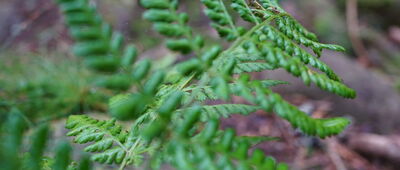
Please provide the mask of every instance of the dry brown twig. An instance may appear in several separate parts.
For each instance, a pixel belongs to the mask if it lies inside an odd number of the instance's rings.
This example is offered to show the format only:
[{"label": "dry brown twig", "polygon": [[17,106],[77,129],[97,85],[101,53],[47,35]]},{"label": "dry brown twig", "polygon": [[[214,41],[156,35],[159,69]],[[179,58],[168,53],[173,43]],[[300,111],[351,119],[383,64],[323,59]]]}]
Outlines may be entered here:
[{"label": "dry brown twig", "polygon": [[367,50],[359,36],[360,30],[358,18],[358,10],[357,1],[359,0],[347,0],[346,7],[346,17],[348,32],[349,37],[355,52],[358,57],[358,59],[359,63],[365,67],[370,67],[372,63],[369,59]]}]

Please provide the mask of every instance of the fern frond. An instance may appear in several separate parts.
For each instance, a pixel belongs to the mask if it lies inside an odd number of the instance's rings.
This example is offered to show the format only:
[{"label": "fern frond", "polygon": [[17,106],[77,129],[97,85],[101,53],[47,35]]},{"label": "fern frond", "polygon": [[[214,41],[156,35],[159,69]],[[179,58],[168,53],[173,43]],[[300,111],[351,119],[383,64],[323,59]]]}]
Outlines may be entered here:
[{"label": "fern frond", "polygon": [[271,39],[275,42],[274,46],[279,48],[286,53],[291,56],[298,57],[303,63],[308,64],[309,64],[315,68],[318,69],[323,72],[330,78],[337,81],[340,81],[340,79],[334,72],[331,68],[330,68],[324,63],[315,57],[296,45],[287,37],[283,35],[274,28],[269,26],[264,26],[263,31],[264,35]]},{"label": "fern frond", "polygon": [[0,129],[2,133],[1,132],[2,139],[0,142],[0,152],[1,156],[0,163],[1,167],[5,168],[6,169],[19,169],[21,165],[21,161],[18,154],[19,154],[23,140],[23,135],[26,128],[26,123],[21,116],[22,113],[17,109],[14,108],[10,111],[8,119],[5,123]]},{"label": "fern frond", "polygon": [[[285,52],[289,49],[282,50],[281,47],[270,42],[265,42],[265,39],[250,46],[257,46],[257,53],[255,48],[249,48],[249,44],[252,42],[245,42],[243,46],[250,50],[254,53],[260,54],[265,57],[264,60],[269,64],[275,67],[279,67],[284,68],[298,78],[300,76],[307,85],[311,82],[315,83],[317,86],[324,90],[335,93],[341,96],[348,98],[355,98],[355,91],[349,88],[342,83],[338,82],[339,78],[331,69],[317,59],[315,58],[311,58],[305,59],[311,63],[309,64],[313,65],[326,73],[330,78],[324,75],[315,72],[310,69],[302,62],[301,63],[301,58],[292,57]],[[276,37],[271,34],[271,38]],[[280,42],[279,38],[276,42]],[[271,28],[268,25],[267,28]]]},{"label": "fern frond", "polygon": [[279,80],[271,80],[265,79],[267,80],[261,80],[259,81],[261,84],[263,88],[268,88],[279,85],[289,84],[288,82]]},{"label": "fern frond", "polygon": [[[7,121],[1,125],[0,134],[2,139],[0,142],[0,166],[4,169],[25,169],[29,170],[48,169],[59,169],[64,170],[77,164],[72,161],[70,153],[71,149],[69,144],[64,141],[56,145],[55,150],[55,155],[45,155],[44,152],[49,139],[48,137],[50,132],[49,127],[45,124],[33,129],[33,134],[29,136],[25,135],[28,129],[26,120],[23,118],[23,114],[19,112],[17,108],[13,108],[7,116]],[[82,156],[82,161],[86,165],[78,164],[78,170],[87,170],[91,169],[90,160]],[[26,152],[23,148],[27,145],[29,149]]]},{"label": "fern frond", "polygon": [[[215,100],[220,99],[216,93],[213,90],[211,86],[198,86],[196,87],[190,86],[182,90],[186,92],[188,91],[192,91],[191,93],[187,93],[189,99],[189,94],[191,97],[192,95],[194,99],[201,102],[208,100]],[[279,85],[288,84],[288,82],[277,80],[260,80],[260,82],[264,88],[268,88]],[[237,84],[232,83],[230,84],[229,85],[230,91],[235,91],[235,90],[237,87],[238,89]]]},{"label": "fern frond", "polygon": [[216,29],[220,36],[225,38],[230,41],[235,40],[241,34],[241,30],[243,33],[243,29],[244,28],[236,27],[232,18],[229,14],[225,5],[223,1],[221,0],[201,0],[201,2],[205,5],[206,9],[205,8],[204,12],[212,21],[211,26],[215,29]]},{"label": "fern frond", "polygon": [[[202,121],[207,121],[211,119],[216,119],[226,117],[224,118],[228,117],[233,114],[238,114],[247,115],[254,112],[260,109],[256,106],[241,104],[220,104],[218,105],[207,105],[201,106],[201,113],[202,111],[200,118]],[[186,109],[182,110],[178,111],[180,112],[184,112],[188,110]],[[187,109],[191,109],[193,108],[189,108]]]},{"label": "fern frond", "polygon": [[63,142],[59,144],[58,145],[55,152],[55,158],[54,163],[52,167],[52,169],[57,170],[66,170],[70,164],[71,154],[72,149],[70,145],[66,142]]},{"label": "fern frond", "polygon": [[229,115],[234,113],[239,114],[247,115],[256,111],[257,109],[258,111],[258,107],[249,105],[241,104],[222,104],[218,105],[213,105],[203,106],[202,109],[204,118],[201,119],[206,120],[214,119],[222,117],[228,117]]},{"label": "fern frond", "polygon": [[[85,116],[70,116],[66,127],[70,129],[69,136],[75,136],[74,141],[81,144],[89,144],[84,150],[95,154],[91,158],[101,163],[120,164],[120,169],[140,161],[145,153],[150,154],[150,159],[158,165],[167,163],[178,169],[288,169],[287,165],[278,163],[258,149],[249,155],[250,146],[271,138],[259,137],[239,137],[230,128],[221,132],[218,128],[219,124],[217,119],[235,114],[246,115],[261,109],[267,112],[273,112],[306,134],[323,138],[338,134],[346,128],[351,121],[344,118],[315,119],[295,107],[270,90],[271,86],[287,83],[275,80],[253,80],[248,73],[282,68],[293,75],[302,79],[307,85],[313,83],[322,89],[347,98],[355,98],[355,91],[345,85],[329,66],[318,59],[323,49],[342,51],[340,46],[320,43],[315,35],[309,32],[279,6],[276,0],[260,0],[248,2],[241,0],[234,0],[227,2],[220,0],[201,0],[205,8],[205,14],[212,20],[211,24],[223,38],[231,41],[235,40],[229,48],[224,50],[221,45],[213,44],[205,46],[203,36],[195,35],[188,23],[189,19],[187,14],[180,11],[178,0],[140,0],[140,5],[147,9],[143,17],[152,22],[155,31],[166,37],[165,44],[170,50],[195,56],[190,59],[167,68],[160,69],[153,67],[150,59],[144,59],[131,66],[136,60],[137,52],[134,46],[127,46],[122,54],[123,39],[120,34],[112,33],[111,27],[104,22],[86,0],[59,0],[59,4],[66,17],[66,21],[76,42],[75,54],[83,57],[90,67],[96,66],[98,71],[115,73],[97,82],[98,86],[121,91],[133,90],[110,99],[109,110],[112,117],[123,120],[135,120],[130,130],[126,132],[114,119],[101,121]],[[254,25],[249,31],[236,25],[231,15],[228,3],[240,17]],[[251,104],[233,104],[205,105],[207,100],[220,100],[225,103],[231,101],[233,95],[241,97]],[[311,48],[317,56],[306,51],[301,45]]]},{"label": "fern frond", "polygon": [[232,0],[231,8],[232,7],[238,14],[239,12],[240,17],[244,19],[246,21],[253,23],[259,24],[261,20],[254,15],[253,12],[245,0]]},{"label": "fern frond", "polygon": [[[313,71],[306,66],[297,58],[292,58],[288,55],[287,55],[282,51],[278,48],[275,48],[268,52],[266,59],[268,61],[280,65],[280,67],[284,68],[293,75],[297,77],[301,77],[304,82],[308,85],[312,82],[322,89],[336,94],[346,98],[354,98],[356,94],[354,90],[339,82],[334,80],[330,79],[326,76]],[[269,48],[268,46],[264,46],[264,48]]]},{"label": "fern frond", "polygon": [[[172,39],[166,40],[166,45],[169,49],[173,51],[177,51],[185,54],[189,53],[193,51],[198,51],[204,44],[202,37],[192,37],[192,29],[187,24],[189,18],[186,13],[181,13],[177,12],[178,2],[173,0],[141,0],[140,2],[142,6],[148,9],[143,15],[144,18],[152,22],[154,22],[153,29],[163,35]],[[161,6],[157,4],[162,4]]]},{"label": "fern frond", "polygon": [[243,142],[244,143],[249,143],[251,147],[252,146],[265,142],[270,141],[277,141],[281,139],[277,137],[260,136],[236,136],[236,140],[239,144]]},{"label": "fern frond", "polygon": [[[301,111],[296,107],[288,103],[277,94],[268,89],[262,87],[261,83],[257,81],[253,81],[249,83],[248,79],[244,76],[239,79],[238,86],[240,87],[235,90],[235,93],[251,101],[256,104],[260,105],[265,111],[274,111],[278,115],[291,123],[293,127],[298,128],[304,133],[308,135],[317,136],[324,138],[330,136],[335,135],[343,131],[350,123],[349,119],[342,118],[320,119],[315,119],[310,117],[305,113]],[[251,97],[253,96],[250,91],[251,87],[255,87],[255,97]]]},{"label": "fern frond", "polygon": [[342,52],[346,50],[342,47],[337,45],[329,44],[323,44],[318,42],[318,39],[311,34],[307,31],[291,17],[289,16],[284,16],[284,17],[276,19],[278,28],[281,32],[285,34],[285,36],[289,37],[293,40],[298,44],[303,45],[307,47],[310,47],[319,58],[322,54],[322,50],[325,49],[337,51]]},{"label": "fern frond", "polygon": [[268,70],[273,70],[277,68],[269,64],[265,63],[258,62],[254,62],[252,63],[243,63],[237,64],[233,72],[235,74],[247,73],[254,72],[260,72]]},{"label": "fern frond", "polygon": [[216,94],[210,86],[206,86],[204,87],[195,87],[191,88],[189,87],[188,89],[184,89],[185,91],[189,89],[193,91],[192,93],[188,93],[187,95],[193,96],[193,98],[199,101],[214,100],[220,99],[219,98],[217,94]]},{"label": "fern frond", "polygon": [[318,136],[323,138],[339,134],[341,132],[350,124],[349,120],[345,118],[337,118],[319,119],[315,119],[310,117],[305,113],[299,110],[294,106],[291,105],[286,102],[277,94],[274,94],[269,97],[269,103],[275,103],[271,106],[275,113],[276,113],[281,117],[285,119],[291,123],[294,128],[298,128],[304,133],[308,135],[314,136]]},{"label": "fern frond", "polygon": [[38,128],[32,138],[31,137],[32,143],[30,147],[30,154],[28,160],[28,165],[29,169],[35,170],[37,169],[41,169],[41,159],[43,155],[46,145],[49,131],[49,129],[47,126],[43,125]]},{"label": "fern frond", "polygon": [[111,163],[121,164],[123,161],[126,155],[126,151],[125,151],[121,148],[116,148],[116,147],[104,151],[104,152],[93,155],[92,158],[95,162],[96,161],[100,163],[102,163],[113,164]]},{"label": "fern frond", "polygon": [[338,51],[344,51],[344,48],[340,46],[331,44],[325,44],[318,42],[318,39],[316,35],[310,32],[300,24],[289,14],[284,11],[279,5],[276,1],[260,0],[260,3],[263,9],[265,10],[260,12],[265,12],[263,17],[266,18],[273,16],[276,23],[277,27],[281,33],[297,43],[297,44],[306,46],[311,48],[318,57],[320,57],[323,49]]},{"label": "fern frond", "polygon": [[128,133],[122,129],[122,126],[116,124],[116,120],[114,119],[106,121],[101,121],[93,119],[87,116],[82,116],[76,115],[74,116],[70,116],[67,121],[66,128],[72,130],[66,135],[71,136],[75,136],[74,142],[81,144],[92,143],[85,148],[85,151],[90,152],[94,152],[93,160],[97,161],[101,163],[106,163],[110,164],[114,163],[121,163],[126,155],[127,150],[125,144],[128,134]]},{"label": "fern frond", "polygon": [[285,164],[278,164],[273,158],[265,156],[263,152],[259,150],[255,150],[252,154],[248,155],[248,149],[254,144],[270,139],[268,138],[236,137],[235,133],[231,128],[224,131],[218,131],[218,123],[215,119],[210,120],[200,132],[194,135],[183,135],[188,133],[196,123],[192,120],[197,120],[198,116],[190,114],[184,119],[189,121],[183,121],[190,123],[179,127],[177,130],[180,134],[182,138],[175,138],[166,145],[171,155],[175,159],[167,159],[168,162],[178,169],[233,169],[242,168],[247,169],[251,168],[256,169],[267,169],[269,168],[274,169],[278,167],[285,169],[288,169]]},{"label": "fern frond", "polygon": [[82,57],[86,66],[91,69],[98,72],[107,74],[120,72],[123,74],[117,75],[106,75],[105,77],[101,78],[95,82],[98,86],[118,91],[127,91],[133,82],[127,75],[127,72],[131,71],[131,66],[136,60],[138,54],[135,46],[131,44],[124,47],[123,44],[123,36],[119,33],[113,32],[111,26],[102,20],[101,16],[96,11],[95,7],[86,0],[57,0],[61,10],[64,14],[66,23],[70,31],[71,37],[76,41],[72,52],[77,56]]}]

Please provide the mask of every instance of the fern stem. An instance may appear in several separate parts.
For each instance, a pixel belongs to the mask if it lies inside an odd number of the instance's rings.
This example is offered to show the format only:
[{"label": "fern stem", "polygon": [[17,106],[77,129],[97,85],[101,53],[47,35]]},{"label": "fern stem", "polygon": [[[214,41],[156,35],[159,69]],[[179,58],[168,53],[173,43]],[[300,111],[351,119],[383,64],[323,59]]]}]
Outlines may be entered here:
[{"label": "fern stem", "polygon": [[[253,18],[257,25],[260,24],[260,23],[255,15],[251,12],[251,14],[252,18]],[[245,4],[246,8],[247,8],[251,11],[251,9],[248,4],[249,3],[245,2],[245,0],[243,0],[241,1]],[[259,3],[257,1],[254,3]]]},{"label": "fern stem", "polygon": [[[130,150],[126,150],[127,154],[127,155],[121,164],[119,168],[119,170],[123,170],[126,166],[128,164],[128,160],[130,159],[132,152],[136,149],[139,144],[141,140],[140,136],[135,142],[129,149]],[[192,81],[195,76],[195,74],[192,74],[191,76],[187,78],[187,80],[183,82],[181,86],[179,86],[179,90],[181,90]],[[142,115],[144,116],[148,116],[147,113],[146,115]],[[147,112],[150,113],[152,112]]]},{"label": "fern stem", "polygon": [[265,25],[269,24],[272,20],[277,18],[280,17],[288,15],[289,14],[284,13],[280,13],[280,14],[272,16],[261,23],[255,26],[240,38],[234,42],[232,46],[222,53],[221,56],[226,56],[224,55],[229,54],[239,46],[246,40],[256,31],[260,29]]},{"label": "fern stem", "polygon": [[179,88],[179,90],[181,90],[187,86],[185,85],[187,85],[192,81],[195,76],[195,74],[193,74],[183,83],[182,84]]},{"label": "fern stem", "polygon": [[252,1],[252,3],[253,3],[258,7],[265,11],[267,10],[262,6],[264,5],[262,5],[257,1]]},{"label": "fern stem", "polygon": [[123,170],[126,166],[128,164],[128,160],[130,159],[132,152],[136,149],[139,144],[141,140],[140,136],[130,148],[127,152],[126,156],[120,166],[119,170]]}]

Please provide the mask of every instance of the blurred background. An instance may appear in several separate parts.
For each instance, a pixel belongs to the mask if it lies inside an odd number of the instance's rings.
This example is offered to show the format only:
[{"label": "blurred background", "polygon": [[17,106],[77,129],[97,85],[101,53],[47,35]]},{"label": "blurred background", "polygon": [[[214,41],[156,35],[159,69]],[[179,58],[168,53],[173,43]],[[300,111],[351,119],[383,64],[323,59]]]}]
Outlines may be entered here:
[{"label": "blurred background", "polygon": [[[223,120],[225,127],[234,127],[241,135],[262,135],[279,137],[279,140],[260,144],[256,147],[262,148],[267,154],[275,156],[278,160],[288,162],[293,169],[322,169],[326,170],[337,169],[373,170],[400,169],[400,15],[400,0],[281,0],[282,6],[306,27],[317,34],[322,42],[342,45],[348,50],[344,53],[324,52],[322,59],[336,71],[348,85],[358,91],[358,97],[353,100],[343,99],[320,90],[314,86],[306,87],[298,80],[280,70],[266,73],[258,73],[257,76],[288,81],[292,84],[273,89],[282,94],[286,99],[314,117],[346,116],[354,121],[350,128],[340,136],[324,140],[307,137],[292,129],[286,122],[271,115],[260,112],[249,116],[236,116]],[[0,0],[0,122],[10,108],[16,106],[24,113],[29,121],[36,122],[52,120],[61,132],[65,115],[80,113],[93,113],[100,114],[105,112],[107,99],[111,93],[94,91],[90,85],[90,80],[98,76],[83,68],[79,59],[73,56],[69,51],[72,43],[58,10],[52,0]],[[151,30],[151,24],[141,18],[143,10],[136,0],[96,0],[96,5],[105,19],[118,31],[124,34],[126,41],[136,43],[144,57],[159,58],[167,55],[176,56],[164,48],[160,36]],[[196,31],[206,34],[209,42],[219,42],[216,32],[209,27],[208,20],[202,13],[200,1],[182,1],[182,10],[190,11],[191,18],[190,23]],[[177,56],[184,60],[184,56]],[[54,136],[64,134],[60,132]]]}]

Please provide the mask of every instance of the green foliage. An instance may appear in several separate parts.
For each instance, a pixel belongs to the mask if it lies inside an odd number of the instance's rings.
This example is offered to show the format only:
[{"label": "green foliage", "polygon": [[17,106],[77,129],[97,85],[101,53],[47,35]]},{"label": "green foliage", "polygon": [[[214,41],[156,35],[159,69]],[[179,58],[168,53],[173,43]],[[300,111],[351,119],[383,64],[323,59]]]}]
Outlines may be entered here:
[{"label": "green foliage", "polygon": [[[113,33],[111,26],[103,21],[100,16],[96,13],[96,9],[92,6],[88,0],[57,0],[61,10],[65,15],[65,21],[69,27],[70,34],[76,41],[75,45],[72,52],[77,56],[84,58],[84,64],[89,68],[100,73],[107,74],[103,77],[96,81],[98,86],[118,91],[123,91],[128,89],[133,82],[131,79],[126,77],[129,73],[131,67],[129,67],[132,63],[136,61],[137,53],[137,48],[133,45],[128,45],[123,48],[123,36],[119,33]],[[106,75],[110,73],[116,73],[121,72],[118,74]]]},{"label": "green foliage", "polygon": [[[247,115],[254,112],[258,110],[259,108],[255,106],[242,104],[220,104],[218,105],[206,105],[201,107],[201,111],[202,113],[200,117],[200,120],[205,121],[207,121],[211,119],[215,119],[223,117],[228,117],[232,114],[240,114]],[[191,109],[193,109],[194,108],[189,108],[187,109],[181,110],[181,112],[186,112]]]},{"label": "green foliage", "polygon": [[[236,27],[233,20],[231,16],[228,12],[226,7],[223,1],[221,0],[203,0],[201,1],[206,7],[206,8],[204,12],[212,21],[212,22],[211,26],[215,29],[216,29],[220,36],[225,38],[228,40],[235,40],[244,30],[244,28],[240,27]],[[237,4],[235,5],[240,6],[243,8],[242,6],[237,3],[233,3],[232,5]],[[248,14],[249,13],[243,13],[241,16]]]},{"label": "green foliage", "polygon": [[[114,162],[120,164],[124,158],[126,154],[126,148],[124,145],[127,140],[128,133],[123,131],[121,126],[115,124],[116,120],[100,121],[90,118],[86,116],[72,116],[67,120],[66,128],[72,130],[66,135],[71,136],[77,136],[74,140],[75,143],[84,144],[91,142],[95,142],[92,144],[87,146],[84,150],[88,152],[98,152],[93,157],[94,160],[102,163],[106,163],[111,164]],[[113,147],[114,144],[118,146]]]},{"label": "green foliage", "polygon": [[[344,118],[315,119],[291,105],[270,89],[269,87],[287,83],[274,80],[256,80],[248,73],[265,71],[283,68],[293,75],[300,78],[308,85],[312,83],[322,89],[346,98],[355,98],[355,91],[344,85],[334,71],[319,59],[324,49],[343,51],[341,46],[320,43],[315,35],[304,28],[291,16],[282,9],[275,0],[262,0],[249,2],[242,0],[233,0],[229,2],[218,0],[201,0],[205,7],[205,14],[211,19],[211,25],[221,37],[234,42],[225,50],[218,44],[205,44],[203,36],[195,34],[189,23],[188,14],[179,9],[179,0],[140,0],[140,4],[146,9],[142,17],[153,23],[153,29],[166,37],[165,44],[167,48],[180,54],[195,57],[164,68],[154,68],[152,62],[146,58],[136,62],[136,49],[131,45],[122,50],[123,38],[117,33],[112,33],[110,26],[104,22],[93,7],[85,0],[58,0],[72,37],[76,40],[74,51],[75,55],[83,57],[87,66],[99,72],[108,72],[107,77],[98,81],[98,86],[125,92],[112,98],[109,103],[109,114],[119,120],[130,121],[128,130],[116,124],[116,119],[98,120],[82,115],[69,116],[66,127],[70,129],[69,136],[75,136],[74,142],[82,144],[90,143],[84,150],[95,154],[91,158],[99,163],[120,164],[121,170],[130,164],[140,165],[143,156],[148,154],[150,168],[157,169],[166,164],[181,169],[288,169],[287,165],[279,163],[259,150],[248,153],[251,146],[268,138],[237,136],[232,129],[220,130],[218,118],[236,114],[249,114],[259,110],[273,112],[290,123],[307,135],[323,138],[338,134],[346,128],[350,121]],[[235,23],[230,7],[253,26],[248,31]],[[236,104],[230,102],[234,95],[245,99],[248,104]],[[209,100],[217,100],[225,103],[217,105],[207,105]],[[315,54],[307,52],[302,46],[309,47]]]},{"label": "green foliage", "polygon": [[180,127],[176,128],[179,134],[166,143],[166,149],[169,150],[168,157],[172,157],[166,160],[179,169],[274,169],[285,165],[279,164],[271,157],[266,157],[261,150],[255,150],[249,156],[248,152],[249,148],[253,145],[269,139],[248,137],[244,141],[242,137],[235,136],[234,130],[230,129],[223,131],[218,131],[218,120],[212,119],[207,123],[202,131],[190,139],[184,138],[188,136],[190,128],[198,117],[200,112],[196,112],[199,114],[190,114]]},{"label": "green foliage", "polygon": [[[77,167],[76,163],[71,160],[71,147],[67,142],[63,142],[57,145],[54,151],[55,155],[50,155],[55,158],[48,157],[44,155],[48,141],[50,132],[48,125],[39,125],[29,137],[25,137],[26,130],[28,129],[26,119],[23,118],[23,114],[17,109],[13,108],[8,115],[8,119],[1,125],[0,134],[1,139],[0,144],[0,166],[4,169],[8,170],[17,169],[38,170],[42,169],[73,170],[87,170],[91,169],[90,160],[86,157],[82,157],[81,162]],[[24,148],[28,148],[28,150],[24,152]],[[24,138],[30,139],[25,141]]]},{"label": "green foliage", "polygon": [[0,122],[6,119],[6,114],[13,107],[17,107],[32,123],[41,122],[47,119],[53,119],[67,114],[78,113],[89,110],[104,111],[106,107],[105,104],[109,95],[102,90],[92,90],[90,83],[90,79],[95,78],[99,75],[92,73],[80,66],[76,59],[67,58],[63,55],[54,57],[55,53],[48,56],[39,56],[35,55],[23,56],[11,53],[6,55],[0,55],[0,85],[1,89],[0,96]]}]

